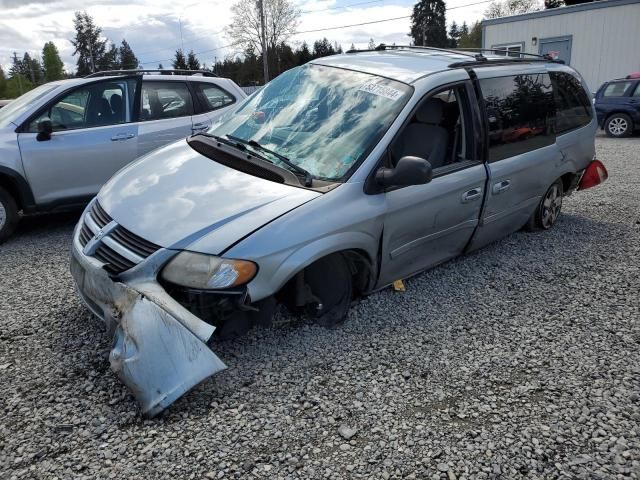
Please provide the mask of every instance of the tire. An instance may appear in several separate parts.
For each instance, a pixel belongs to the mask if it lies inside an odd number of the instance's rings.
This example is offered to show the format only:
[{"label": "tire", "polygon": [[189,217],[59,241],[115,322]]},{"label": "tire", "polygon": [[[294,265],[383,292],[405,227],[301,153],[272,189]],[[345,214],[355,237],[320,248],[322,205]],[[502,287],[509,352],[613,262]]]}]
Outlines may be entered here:
[{"label": "tire", "polygon": [[607,136],[617,138],[629,137],[633,131],[633,124],[632,120],[628,115],[621,113],[616,113],[607,118],[604,129]]},{"label": "tire", "polygon": [[529,231],[548,230],[554,226],[560,214],[562,205],[562,198],[564,193],[562,180],[558,179],[551,185],[542,198],[536,209],[525,226],[525,229]]},{"label": "tire", "polygon": [[0,243],[3,243],[13,232],[19,220],[19,215],[17,205],[14,199],[4,188],[0,187]]},{"label": "tire", "polygon": [[333,327],[343,322],[346,318],[351,303],[353,290],[352,275],[347,261],[342,254],[332,254],[317,261],[305,270],[305,281],[312,293],[317,298],[318,303],[309,304],[305,307],[306,312],[320,324],[326,327]]}]

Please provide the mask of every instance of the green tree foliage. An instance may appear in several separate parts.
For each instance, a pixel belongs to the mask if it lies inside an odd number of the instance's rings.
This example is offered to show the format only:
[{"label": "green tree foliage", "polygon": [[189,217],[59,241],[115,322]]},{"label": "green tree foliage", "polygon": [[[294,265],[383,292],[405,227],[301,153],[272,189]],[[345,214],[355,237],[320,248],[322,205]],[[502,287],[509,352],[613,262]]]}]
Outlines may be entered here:
[{"label": "green tree foliage", "polygon": [[137,69],[139,66],[139,61],[127,41],[123,39],[119,48],[118,53],[120,68],[125,69]]},{"label": "green tree foliage", "polygon": [[[312,52],[307,43],[303,42],[297,49],[293,50],[290,46],[283,42],[277,45],[275,49],[269,49],[269,66],[272,78],[289,69],[306,63],[313,59],[342,52],[342,46],[335,42],[331,42],[326,38],[314,42]],[[250,45],[244,52],[243,57],[235,56],[215,63],[213,70],[217,75],[230,78],[240,85],[246,86],[262,84],[262,56],[257,54],[254,48]]]},{"label": "green tree foliage", "polygon": [[175,57],[172,63],[173,68],[176,69],[188,69],[188,67],[185,56],[182,50],[178,49],[177,51],[176,49]]},{"label": "green tree foliage", "polygon": [[449,29],[448,35],[449,37],[449,46],[453,48],[456,48],[461,35],[462,35],[462,32],[455,21],[453,21]]},{"label": "green tree foliage", "polygon": [[99,65],[104,65],[103,57],[106,53],[107,41],[101,38],[102,29],[96,26],[91,16],[86,11],[82,12],[76,11],[74,20],[75,38],[71,42],[75,49],[73,55],[78,55],[77,64],[77,76],[84,76],[96,71]]},{"label": "green tree foliage", "polygon": [[29,78],[21,74],[15,74],[17,75],[12,75],[10,79],[6,81],[5,94],[7,98],[16,98],[30,90],[34,88],[34,86],[29,79]]},{"label": "green tree foliage", "polygon": [[458,42],[458,48],[482,48],[482,28],[481,23],[482,22],[478,21],[473,24],[470,31],[467,27],[465,34],[464,28],[467,24],[463,24],[463,31]]},{"label": "green tree foliage", "polygon": [[443,0],[421,0],[414,6],[411,18],[411,26],[410,35],[413,39],[414,44],[420,46],[427,46],[445,48],[450,45],[447,37],[445,13],[446,13],[446,7]]},{"label": "green tree foliage", "polygon": [[199,70],[200,68],[200,63],[195,54],[193,50],[192,50],[188,53],[187,62],[187,68],[190,70]]},{"label": "green tree foliage", "polygon": [[63,63],[60,58],[58,50],[55,44],[51,41],[44,44],[42,54],[44,74],[44,79],[46,82],[58,80],[64,78]]},{"label": "green tree foliage", "polygon": [[6,78],[5,73],[2,67],[0,65],[0,99],[5,98],[6,98],[6,88],[7,82]]},{"label": "green tree foliage", "polygon": [[119,53],[117,47],[113,44],[109,42],[109,47],[105,51],[101,58],[98,59],[96,66],[98,71],[116,70],[120,69],[119,57]]}]

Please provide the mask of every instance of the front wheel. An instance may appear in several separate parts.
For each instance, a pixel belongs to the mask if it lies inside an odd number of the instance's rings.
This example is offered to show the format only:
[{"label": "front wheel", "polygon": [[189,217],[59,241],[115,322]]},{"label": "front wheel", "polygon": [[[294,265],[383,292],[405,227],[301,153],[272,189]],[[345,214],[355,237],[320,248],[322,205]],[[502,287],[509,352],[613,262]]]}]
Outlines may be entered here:
[{"label": "front wheel", "polygon": [[548,189],[530,218],[525,228],[530,231],[541,230],[548,230],[554,226],[560,214],[562,206],[563,190],[563,183],[559,178]]},{"label": "front wheel", "polygon": [[0,243],[2,243],[12,234],[19,219],[18,209],[14,199],[4,188],[0,187]]},{"label": "front wheel", "polygon": [[632,119],[627,115],[622,113],[618,113],[610,116],[607,120],[605,126],[605,131],[608,136],[613,137],[620,138],[629,136],[632,133],[633,127]]}]

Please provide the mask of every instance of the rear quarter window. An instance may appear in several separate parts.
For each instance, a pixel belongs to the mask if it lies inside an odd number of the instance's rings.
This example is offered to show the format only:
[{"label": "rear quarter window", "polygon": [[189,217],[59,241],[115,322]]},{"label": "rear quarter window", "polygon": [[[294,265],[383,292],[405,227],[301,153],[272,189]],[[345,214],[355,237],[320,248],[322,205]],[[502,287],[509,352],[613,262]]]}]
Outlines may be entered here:
[{"label": "rear quarter window", "polygon": [[489,161],[495,161],[511,157],[550,145],[555,141],[554,127],[555,105],[550,77],[547,73],[530,74],[490,78],[479,80],[484,99],[489,129]]},{"label": "rear quarter window", "polygon": [[592,118],[592,106],[588,96],[578,79],[569,73],[561,72],[551,72],[550,75],[553,87],[555,103],[556,103],[556,133],[564,133],[586,125],[590,123]]},{"label": "rear quarter window", "polygon": [[602,96],[606,98],[607,97],[620,97],[624,96],[626,92],[629,88],[633,82],[627,81],[629,82],[613,82],[608,84],[605,88]]}]

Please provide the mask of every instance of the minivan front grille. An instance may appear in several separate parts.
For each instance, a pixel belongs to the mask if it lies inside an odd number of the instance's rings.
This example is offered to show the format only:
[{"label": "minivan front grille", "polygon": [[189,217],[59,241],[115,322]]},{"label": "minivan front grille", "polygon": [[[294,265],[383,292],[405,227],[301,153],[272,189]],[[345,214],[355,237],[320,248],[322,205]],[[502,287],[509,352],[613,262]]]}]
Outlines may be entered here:
[{"label": "minivan front grille", "polygon": [[[110,275],[117,275],[128,270],[144,260],[161,248],[161,247],[134,234],[120,225],[116,225],[106,236],[101,239],[99,244],[92,254],[96,258],[105,264],[104,268]],[[100,205],[96,200],[83,220],[79,233],[80,244],[84,248],[99,231],[114,221]]]}]

